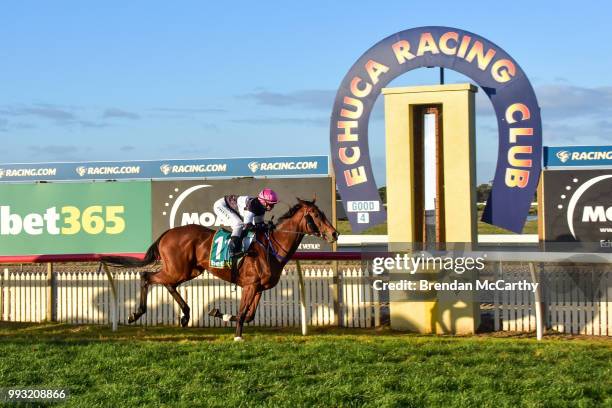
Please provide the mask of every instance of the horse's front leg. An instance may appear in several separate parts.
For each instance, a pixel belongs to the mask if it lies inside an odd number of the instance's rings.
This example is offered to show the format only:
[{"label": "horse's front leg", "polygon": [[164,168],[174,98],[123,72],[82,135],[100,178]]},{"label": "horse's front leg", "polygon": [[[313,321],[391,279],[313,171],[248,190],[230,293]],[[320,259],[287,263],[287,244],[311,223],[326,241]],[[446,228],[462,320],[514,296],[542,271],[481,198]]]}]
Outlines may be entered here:
[{"label": "horse's front leg", "polygon": [[249,323],[253,321],[255,316],[262,293],[263,292],[260,291],[256,292],[255,296],[249,308],[248,313],[245,320],[245,323]]},{"label": "horse's front leg", "polygon": [[243,288],[239,310],[237,318],[237,322],[236,331],[234,339],[236,341],[243,341],[242,337],[243,325],[246,319],[248,313],[252,304],[257,295],[256,285],[250,285]]}]

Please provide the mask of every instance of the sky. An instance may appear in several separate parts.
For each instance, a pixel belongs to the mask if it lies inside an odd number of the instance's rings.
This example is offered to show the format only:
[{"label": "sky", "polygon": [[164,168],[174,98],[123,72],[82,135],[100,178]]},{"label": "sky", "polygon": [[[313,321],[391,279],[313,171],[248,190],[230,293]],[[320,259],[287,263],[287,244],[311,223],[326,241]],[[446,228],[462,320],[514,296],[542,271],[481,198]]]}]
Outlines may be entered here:
[{"label": "sky", "polygon": [[[0,15],[0,141],[0,163],[112,160],[132,160],[329,154],[329,123],[334,97],[340,82],[353,63],[371,46],[395,32],[430,24],[469,30],[497,44],[511,55],[525,71],[535,89],[542,112],[544,145],[610,144],[612,136],[612,52],[608,30],[612,9],[608,2],[479,2],[345,1],[275,2],[61,1],[45,2],[24,0],[4,3]],[[492,180],[497,156],[497,126],[490,103],[482,91],[477,98],[477,182]],[[380,97],[370,122],[370,149],[377,184],[385,184],[383,105]],[[438,69],[420,69],[397,78],[390,86],[437,84]],[[470,82],[466,77],[446,71],[446,82]]]}]

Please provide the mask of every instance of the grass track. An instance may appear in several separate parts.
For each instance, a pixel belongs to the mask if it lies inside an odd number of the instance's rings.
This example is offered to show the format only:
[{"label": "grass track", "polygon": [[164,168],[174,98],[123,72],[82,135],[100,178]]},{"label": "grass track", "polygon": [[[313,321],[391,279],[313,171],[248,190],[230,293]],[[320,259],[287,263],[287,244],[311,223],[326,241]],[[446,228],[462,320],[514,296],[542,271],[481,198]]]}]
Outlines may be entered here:
[{"label": "grass track", "polygon": [[[514,234],[507,230],[490,225],[480,221],[477,222],[477,229],[479,234]],[[361,235],[387,235],[387,224],[385,223],[374,226],[362,232]],[[349,222],[345,220],[338,220],[337,225],[338,231],[342,234],[353,234]],[[522,232],[524,234],[537,234],[537,221],[527,221]],[[479,212],[478,219],[479,221],[481,216]]]},{"label": "grass track", "polygon": [[231,329],[198,329],[121,327],[117,334],[101,326],[70,326],[58,324],[4,324],[0,325],[0,387],[29,386],[69,387],[72,397],[63,406],[152,406],[302,406],[443,407],[581,407],[612,406],[612,342],[608,339],[574,339],[566,337],[547,339],[539,343],[532,338],[460,337],[437,337],[399,334],[388,331],[322,330],[304,338],[296,330],[282,331],[247,327],[245,343],[233,343]]}]

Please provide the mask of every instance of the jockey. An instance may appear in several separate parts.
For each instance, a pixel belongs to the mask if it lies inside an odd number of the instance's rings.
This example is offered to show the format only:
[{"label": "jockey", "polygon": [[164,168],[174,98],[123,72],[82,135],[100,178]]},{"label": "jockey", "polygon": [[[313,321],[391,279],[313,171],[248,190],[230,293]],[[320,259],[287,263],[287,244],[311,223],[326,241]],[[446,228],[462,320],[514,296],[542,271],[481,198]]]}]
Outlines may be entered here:
[{"label": "jockey", "polygon": [[267,211],[271,211],[276,203],[279,201],[276,193],[271,188],[264,188],[257,197],[247,196],[226,195],[215,202],[213,207],[215,213],[222,223],[231,227],[232,231],[229,247],[231,256],[234,256],[242,251],[242,236],[245,226],[252,226],[264,222],[264,216]]}]

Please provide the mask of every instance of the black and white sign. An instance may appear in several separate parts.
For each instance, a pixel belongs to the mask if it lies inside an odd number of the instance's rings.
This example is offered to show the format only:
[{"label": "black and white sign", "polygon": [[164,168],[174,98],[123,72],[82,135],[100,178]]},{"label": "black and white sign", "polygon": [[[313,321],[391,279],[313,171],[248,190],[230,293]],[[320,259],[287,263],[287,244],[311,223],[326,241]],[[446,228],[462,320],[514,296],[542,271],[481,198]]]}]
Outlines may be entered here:
[{"label": "black and white sign", "polygon": [[[332,222],[332,191],[331,178],[327,177],[312,178],[238,179],[226,180],[154,181],[152,187],[153,235],[154,239],[170,228],[188,224],[198,224],[217,230],[221,225],[217,219],[213,210],[213,204],[217,199],[230,194],[255,196],[265,187],[271,188],[277,192],[281,201],[266,217],[267,222],[273,215],[277,221],[290,207],[297,203],[296,197],[309,200],[316,196],[316,204]],[[320,239],[313,237],[305,237],[300,246],[299,251],[331,251],[331,245]]]},{"label": "black and white sign", "polygon": [[544,188],[545,202],[544,224],[546,241],[553,242],[573,242],[598,243],[600,248],[608,248],[612,242],[612,169],[608,170],[556,170],[544,171]]}]

